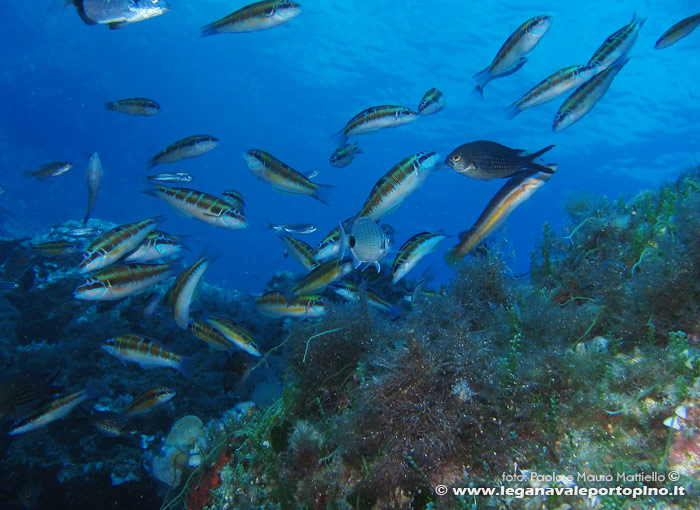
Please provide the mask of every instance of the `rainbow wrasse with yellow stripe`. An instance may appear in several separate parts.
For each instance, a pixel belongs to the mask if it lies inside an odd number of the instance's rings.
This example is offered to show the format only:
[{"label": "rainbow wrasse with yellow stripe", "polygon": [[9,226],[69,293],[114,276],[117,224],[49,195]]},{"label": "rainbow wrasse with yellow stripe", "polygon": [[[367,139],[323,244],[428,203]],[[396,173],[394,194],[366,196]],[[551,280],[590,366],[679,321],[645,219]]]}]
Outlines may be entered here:
[{"label": "rainbow wrasse with yellow stripe", "polygon": [[433,152],[420,152],[407,157],[395,166],[376,183],[362,208],[357,216],[370,218],[377,221],[397,209],[405,198],[417,190],[427,178],[440,160],[440,154]]},{"label": "rainbow wrasse with yellow stripe", "polygon": [[93,389],[88,388],[57,398],[35,409],[16,423],[14,425],[9,432],[9,435],[15,435],[28,432],[45,426],[52,422],[67,416],[76,407],[86,400],[95,396]]},{"label": "rainbow wrasse with yellow stripe", "polygon": [[104,106],[107,111],[114,111],[129,115],[150,116],[154,116],[158,114],[160,110],[160,105],[154,100],[146,98],[140,98],[129,98],[105,103]]},{"label": "rainbow wrasse with yellow stripe", "polygon": [[674,25],[663,34],[655,44],[655,49],[661,49],[666,48],[677,42],[681,39],[687,36],[700,25],[700,13],[699,13],[682,20]]},{"label": "rainbow wrasse with yellow stripe", "polygon": [[123,412],[124,416],[132,416],[142,414],[148,412],[154,407],[169,401],[176,395],[175,391],[169,388],[162,386],[154,386],[144,391],[133,399]]},{"label": "rainbow wrasse with yellow stripe", "polygon": [[121,362],[130,362],[135,363],[145,369],[157,367],[172,368],[176,370],[186,377],[190,377],[192,369],[192,359],[178,354],[151,338],[134,334],[127,334],[108,339],[101,344],[101,348]]},{"label": "rainbow wrasse with yellow stripe", "polygon": [[257,31],[272,28],[284,23],[301,14],[301,6],[290,0],[263,0],[246,6],[217,21],[202,27],[202,37],[223,33],[239,33]]},{"label": "rainbow wrasse with yellow stripe", "polygon": [[187,330],[198,338],[206,343],[216,351],[232,352],[234,346],[219,330],[204,322],[196,320],[190,320],[188,324]]},{"label": "rainbow wrasse with yellow stripe", "polygon": [[354,270],[354,264],[353,259],[349,257],[341,259],[338,258],[329,260],[323,263],[315,268],[292,288],[292,294],[296,296],[306,294],[310,294],[324,291],[330,284],[340,280]]},{"label": "rainbow wrasse with yellow stripe", "polygon": [[448,236],[440,232],[437,233],[423,232],[413,236],[401,246],[392,265],[391,273],[392,275],[392,283],[395,284],[399,281],[419,263],[423,258],[437,249],[441,242]]},{"label": "rainbow wrasse with yellow stripe", "polygon": [[124,259],[125,262],[145,262],[171,256],[176,254],[183,249],[178,236],[171,235],[161,231],[154,230],[130,253]]},{"label": "rainbow wrasse with yellow stripe", "polygon": [[558,132],[573,124],[585,116],[605,94],[611,85],[614,78],[628,61],[629,57],[625,56],[598,74],[575,90],[565,101],[556,114],[553,125],[553,131]]},{"label": "rainbow wrasse with yellow stripe", "polygon": [[139,222],[121,225],[105,233],[94,240],[87,248],[83,255],[83,259],[79,266],[80,272],[84,273],[101,269],[115,263],[127,253],[136,248],[158,225],[164,221],[164,217],[151,217]]},{"label": "rainbow wrasse with yellow stripe", "polygon": [[170,296],[171,311],[177,325],[182,329],[187,330],[189,321],[189,310],[190,306],[204,273],[209,266],[211,262],[203,253],[197,261],[182,272],[176,279],[171,289]]},{"label": "rainbow wrasse with yellow stripe", "polygon": [[243,211],[229,202],[203,192],[181,187],[156,186],[143,192],[163,200],[175,210],[185,216],[193,218],[213,226],[228,229],[240,229],[248,227]]},{"label": "rainbow wrasse with yellow stripe", "polygon": [[159,164],[172,163],[185,159],[200,156],[214,149],[218,144],[218,139],[212,136],[204,134],[200,134],[187,137],[177,141],[165,148],[150,159],[148,163],[148,170]]},{"label": "rainbow wrasse with yellow stripe", "polygon": [[314,250],[305,242],[295,238],[283,231],[274,230],[276,236],[282,240],[285,246],[285,257],[288,253],[303,266],[306,271],[310,271],[320,264],[314,257]]},{"label": "rainbow wrasse with yellow stripe", "polygon": [[218,330],[231,344],[240,349],[253,356],[260,357],[261,353],[251,335],[246,329],[227,318],[221,317],[211,317],[207,319],[208,324]]},{"label": "rainbow wrasse with yellow stripe", "polygon": [[172,262],[159,264],[134,263],[108,267],[93,274],[82,284],[75,289],[73,294],[76,299],[92,301],[103,301],[118,300],[144,291],[171,276]]},{"label": "rainbow wrasse with yellow stripe", "polygon": [[41,243],[31,244],[29,247],[32,252],[40,255],[49,257],[56,256],[62,256],[75,253],[79,250],[79,246],[75,243],[63,240],[59,240],[57,241],[49,241]]},{"label": "rainbow wrasse with yellow stripe", "polygon": [[631,49],[635,42],[641,28],[647,18],[641,18],[635,13],[631,22],[624,26],[608,37],[602,45],[595,51],[588,64],[593,65],[599,65],[602,71],[617,61]]},{"label": "rainbow wrasse with yellow stripe", "polygon": [[277,191],[281,193],[309,195],[328,206],[327,190],[330,186],[316,183],[265,151],[258,149],[253,149],[246,152],[243,157],[251,173],[257,178],[269,184]]},{"label": "rainbow wrasse with yellow stripe", "polygon": [[345,142],[349,137],[363,134],[367,134],[375,132],[381,129],[396,127],[410,123],[418,119],[419,114],[407,107],[394,105],[381,105],[368,108],[354,116],[337,135]]},{"label": "rainbow wrasse with yellow stripe", "polygon": [[[460,242],[446,253],[445,259],[449,265],[454,265],[477,245],[484,240],[520,205],[532,196],[551,177],[552,173],[531,170],[508,180],[505,184],[488,203],[486,207],[470,230],[460,233]],[[557,169],[552,167],[553,172]]]},{"label": "rainbow wrasse with yellow stripe", "polygon": [[283,293],[276,291],[270,291],[256,299],[256,309],[263,314],[278,318],[285,317],[306,318],[308,319],[322,317],[326,312],[326,308],[324,298],[319,295],[311,295],[299,296],[289,299]]}]

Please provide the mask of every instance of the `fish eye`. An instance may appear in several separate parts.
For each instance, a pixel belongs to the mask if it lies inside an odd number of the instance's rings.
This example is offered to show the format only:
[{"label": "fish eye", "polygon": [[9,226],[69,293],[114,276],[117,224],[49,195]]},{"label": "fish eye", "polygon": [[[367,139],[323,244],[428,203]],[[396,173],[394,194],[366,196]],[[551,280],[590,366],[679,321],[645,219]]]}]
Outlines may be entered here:
[{"label": "fish eye", "polygon": [[455,154],[451,156],[452,161],[457,162],[461,161],[462,157],[461,154]]}]

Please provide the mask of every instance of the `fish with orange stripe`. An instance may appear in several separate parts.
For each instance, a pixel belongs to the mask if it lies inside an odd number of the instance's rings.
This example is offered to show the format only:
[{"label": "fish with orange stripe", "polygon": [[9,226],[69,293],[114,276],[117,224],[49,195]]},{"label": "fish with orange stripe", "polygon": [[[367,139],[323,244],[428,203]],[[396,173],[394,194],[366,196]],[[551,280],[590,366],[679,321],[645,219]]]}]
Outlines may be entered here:
[{"label": "fish with orange stripe", "polygon": [[70,412],[83,402],[96,396],[95,390],[89,387],[79,391],[57,398],[35,409],[16,423],[9,432],[9,435],[15,435],[25,433],[45,426],[52,422],[67,416]]},{"label": "fish with orange stripe", "polygon": [[306,319],[318,318],[324,315],[326,311],[326,305],[323,297],[319,295],[311,295],[299,296],[288,300],[284,293],[276,291],[270,291],[257,298],[255,304],[258,311],[263,314],[278,318],[285,317],[308,318]]},{"label": "fish with orange stripe", "polygon": [[158,367],[173,368],[186,377],[191,377],[193,365],[192,359],[178,354],[151,338],[134,334],[127,334],[105,340],[101,345],[102,349],[123,363],[128,362],[135,363],[145,369]]},{"label": "fish with orange stripe", "polygon": [[275,27],[292,19],[301,13],[301,6],[290,0],[263,0],[246,6],[217,21],[202,27],[202,36],[207,36],[224,33],[238,33],[264,30]]},{"label": "fish with orange stripe", "polygon": [[377,221],[394,211],[400,206],[405,198],[417,190],[427,178],[440,160],[440,154],[433,152],[420,152],[407,157],[395,166],[376,183],[362,208],[357,216],[370,218]]},{"label": "fish with orange stripe", "polygon": [[550,166],[552,173],[532,170],[509,179],[505,184],[488,203],[486,207],[473,226],[467,231],[463,232],[459,235],[460,241],[457,245],[449,250],[445,256],[445,259],[449,265],[453,265],[466,255],[478,244],[484,240],[520,205],[528,199],[541,187],[545,184],[555,170],[556,166]]},{"label": "fish with orange stripe", "polygon": [[607,38],[604,42],[594,53],[588,63],[590,65],[599,65],[601,70],[604,70],[614,63],[619,61],[623,56],[627,54],[634,44],[641,29],[646,19],[640,17],[635,13],[631,22],[618,30]]},{"label": "fish with orange stripe", "polygon": [[83,255],[83,259],[79,265],[80,272],[84,273],[101,269],[114,264],[127,253],[136,248],[157,226],[163,222],[164,218],[159,216],[148,218],[139,222],[122,225],[110,230],[94,240],[87,248]]},{"label": "fish with orange stripe", "polygon": [[175,391],[169,388],[161,386],[154,386],[146,390],[134,398],[122,413],[127,417],[145,413],[149,411],[154,407],[169,401],[176,395]]},{"label": "fish with orange stripe", "polygon": [[101,270],[91,276],[74,290],[73,294],[76,299],[92,301],[112,301],[122,299],[141,292],[166,279],[171,276],[173,262],[159,264],[153,264],[137,263],[108,267]]},{"label": "fish with orange stripe", "polygon": [[244,159],[251,173],[257,178],[271,185],[275,191],[287,194],[298,194],[307,195],[318,200],[328,206],[327,189],[333,187],[313,182],[304,175],[265,151],[258,149],[251,149],[244,154]]},{"label": "fish with orange stripe", "polygon": [[251,335],[246,329],[227,318],[219,317],[211,317],[207,319],[208,323],[217,330],[234,346],[253,356],[260,357],[261,353]]},{"label": "fish with orange stripe", "polygon": [[177,325],[182,329],[187,330],[189,322],[189,311],[191,303],[200,284],[202,277],[212,261],[203,253],[198,260],[182,272],[175,281],[171,289],[170,296],[171,311]]},{"label": "fish with orange stripe", "polygon": [[161,186],[156,186],[151,189],[142,192],[161,199],[182,215],[197,219],[212,226],[230,229],[240,229],[248,227],[243,211],[237,208],[229,202],[203,192],[185,188]]},{"label": "fish with orange stripe", "polygon": [[285,246],[285,256],[290,255],[304,267],[306,271],[310,271],[320,264],[318,261],[314,259],[314,250],[305,242],[295,238],[283,231],[274,230],[275,235],[282,240]]},{"label": "fish with orange stripe", "polygon": [[153,260],[172,256],[180,252],[183,247],[178,236],[168,234],[161,231],[153,230],[138,247],[124,258],[124,262],[147,262]]},{"label": "fish with orange stripe", "polygon": [[419,118],[419,114],[407,107],[394,105],[381,105],[366,109],[361,112],[352,118],[341,131],[336,134],[345,144],[350,136],[373,133],[381,129],[396,127],[407,124],[416,120]]},{"label": "fish with orange stripe", "polygon": [[234,346],[219,330],[204,322],[195,320],[190,320],[188,324],[188,331],[217,351],[231,352]]}]

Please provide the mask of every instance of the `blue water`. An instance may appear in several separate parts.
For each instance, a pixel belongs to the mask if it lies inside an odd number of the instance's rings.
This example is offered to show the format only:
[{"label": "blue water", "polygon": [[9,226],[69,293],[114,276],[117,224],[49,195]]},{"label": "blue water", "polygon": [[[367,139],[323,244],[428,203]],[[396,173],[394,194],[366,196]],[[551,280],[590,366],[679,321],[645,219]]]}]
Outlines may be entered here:
[{"label": "blue water", "polygon": [[[697,122],[700,33],[694,33],[668,49],[653,50],[654,42],[669,26],[698,10],[696,2],[477,2],[443,1],[303,2],[304,14],[273,30],[199,38],[199,27],[231,12],[241,2],[172,0],[170,13],[111,32],[104,26],[85,26],[72,8],[62,9],[52,1],[5,2],[2,9],[0,96],[0,183],[8,189],[0,201],[13,214],[8,221],[32,235],[44,233],[57,222],[83,217],[87,201],[84,169],[90,152],[99,151],[105,171],[103,185],[93,217],[124,224],[157,214],[167,214],[164,231],[189,235],[193,260],[204,246],[222,254],[205,278],[248,292],[260,292],[275,270],[300,270],[295,261],[282,258],[283,244],[265,229],[266,221],[317,223],[320,231],[306,239],[313,245],[340,220],[358,211],[375,181],[410,153],[427,150],[446,154],[462,143],[483,139],[533,151],[556,143],[545,160],[559,164],[558,173],[507,221],[504,230],[515,258],[510,263],[517,273],[528,269],[529,253],[546,220],[559,227],[565,220],[563,205],[570,194],[634,194],[678,175],[700,157],[700,127]],[[630,21],[635,11],[647,18],[628,62],[606,95],[587,117],[559,134],[552,133],[550,124],[563,98],[527,111],[508,121],[504,109],[542,79],[562,67],[586,62],[606,37]],[[233,187],[245,196],[249,229],[237,231],[221,230],[178,216],[162,202],[144,194],[147,159],[174,141],[199,132],[219,137],[220,146],[205,156],[155,168],[160,172],[186,171],[197,176],[191,187],[214,194]],[[419,231],[443,229],[453,235],[470,227],[501,182],[476,182],[448,170],[436,173],[387,220],[397,231],[397,246]],[[363,151],[348,168],[330,168],[328,158],[335,147],[331,137],[356,113],[375,104],[400,104],[415,108],[424,92],[433,86],[443,91],[448,105],[442,112],[402,127],[357,138]],[[523,21],[539,13],[553,16],[553,24],[519,73],[488,83],[483,102],[472,96],[473,75],[488,65],[506,38]],[[250,148],[262,148],[299,170],[322,169],[315,181],[334,186],[330,208],[306,196],[281,195],[250,174],[241,155]],[[103,102],[134,96],[152,97],[163,106],[155,118],[127,116],[104,110]],[[22,178],[20,171],[58,160],[74,161],[75,169],[46,183]],[[445,279],[451,274],[439,256],[453,240],[432,257],[433,271]]]}]

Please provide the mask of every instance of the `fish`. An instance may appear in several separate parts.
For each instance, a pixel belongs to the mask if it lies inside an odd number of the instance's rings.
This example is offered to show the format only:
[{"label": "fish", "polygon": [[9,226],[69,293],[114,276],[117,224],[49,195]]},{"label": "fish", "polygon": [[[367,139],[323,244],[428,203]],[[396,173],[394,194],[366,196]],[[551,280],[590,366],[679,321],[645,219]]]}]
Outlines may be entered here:
[{"label": "fish", "polygon": [[347,257],[345,258],[336,258],[326,261],[315,268],[304,277],[301,281],[294,285],[291,291],[292,296],[297,296],[307,294],[315,294],[323,291],[332,283],[339,281],[354,270],[353,258]]},{"label": "fish", "polygon": [[38,429],[66,416],[74,409],[83,402],[96,396],[94,390],[89,387],[70,394],[56,398],[38,407],[15,423],[9,432],[9,435],[15,435],[24,433]]},{"label": "fish", "polygon": [[295,238],[283,231],[274,231],[275,235],[282,240],[285,245],[285,257],[288,253],[303,266],[309,272],[320,264],[314,257],[314,250],[305,242]]},{"label": "fish", "polygon": [[646,20],[646,18],[641,18],[635,13],[631,22],[620,29],[608,37],[602,45],[595,51],[588,64],[599,65],[602,71],[619,61],[623,56],[627,54],[634,44],[641,28]]},{"label": "fish", "polygon": [[41,181],[47,180],[52,177],[57,177],[67,172],[74,166],[73,163],[67,162],[56,162],[43,165],[37,170],[34,171],[28,170],[23,171],[23,176],[28,178],[33,177]]},{"label": "fish", "polygon": [[63,256],[74,253],[79,252],[79,246],[75,243],[63,240],[56,241],[51,241],[29,245],[31,252],[37,254],[48,257]]},{"label": "fish", "polygon": [[161,231],[154,230],[130,253],[124,257],[123,262],[145,262],[175,255],[181,251],[183,247],[178,236],[171,235]]},{"label": "fish", "polygon": [[171,276],[172,262],[160,264],[149,264],[137,263],[106,267],[93,274],[82,284],[75,288],[73,294],[76,299],[91,301],[116,301],[141,292],[166,279]]},{"label": "fish", "polygon": [[264,0],[246,6],[217,21],[202,27],[201,37],[224,33],[239,33],[265,30],[278,26],[298,16],[302,11],[299,4],[290,0]]},{"label": "fish", "polygon": [[169,388],[162,386],[155,386],[147,389],[133,399],[130,403],[124,410],[122,414],[128,417],[143,414],[150,411],[156,406],[160,405],[169,401],[176,396],[176,392]]},{"label": "fish", "polygon": [[664,49],[674,44],[694,31],[700,24],[700,13],[686,18],[675,24],[662,35],[655,44],[655,49]]},{"label": "fish", "polygon": [[152,182],[171,183],[181,183],[190,182],[194,180],[194,176],[187,173],[180,172],[178,173],[164,173],[153,175],[147,176],[147,180]]},{"label": "fish", "polygon": [[135,431],[127,431],[126,428],[128,418],[122,414],[111,411],[98,411],[94,414],[90,415],[89,420],[90,424],[97,429],[98,432],[107,437],[120,437],[135,434]]},{"label": "fish", "polygon": [[176,279],[171,289],[170,298],[171,311],[177,325],[182,329],[187,330],[189,321],[189,311],[191,303],[194,298],[195,293],[199,286],[204,273],[207,269],[212,261],[202,253],[196,262],[182,272]]},{"label": "fish", "polygon": [[219,142],[218,138],[208,135],[201,134],[190,136],[175,142],[159,152],[148,161],[148,170],[160,164],[169,163],[173,163],[185,159],[200,156],[216,148]]},{"label": "fish", "polygon": [[155,17],[163,14],[169,10],[169,6],[165,0],[67,0],[77,8],[78,14],[85,24],[89,25],[104,24],[108,25],[111,30],[117,29],[129,24]]},{"label": "fish", "polygon": [[275,225],[270,223],[269,228],[277,232],[293,233],[298,234],[309,234],[314,232],[317,230],[317,226],[312,224],[293,224]]},{"label": "fish", "polygon": [[148,218],[141,221],[118,226],[95,239],[87,248],[83,254],[83,258],[79,266],[79,273],[85,273],[101,269],[115,263],[126,254],[134,249],[160,224],[165,220],[162,216]]},{"label": "fish", "polygon": [[222,194],[221,199],[232,205],[236,209],[243,211],[245,204],[244,198],[241,193],[232,189],[228,189],[230,190],[225,190]]},{"label": "fish", "polygon": [[510,119],[525,109],[540,105],[552,100],[561,95],[578,87],[592,78],[602,69],[597,63],[592,65],[588,64],[567,67],[558,71],[539,83],[519,99],[508,107],[507,112]]},{"label": "fish", "polygon": [[317,261],[323,261],[338,255],[340,251],[340,227],[335,227],[321,240],[314,252],[313,258]]},{"label": "fish", "polygon": [[328,199],[325,191],[333,186],[324,185],[313,182],[305,176],[263,150],[253,149],[246,152],[243,157],[251,173],[257,178],[271,185],[273,189],[281,193],[307,195],[318,200],[328,206]]},{"label": "fish", "polygon": [[0,420],[11,419],[17,419],[27,414],[52,398],[56,391],[56,387],[52,384],[58,373],[58,372],[49,377],[40,376],[30,373],[22,373],[3,378],[0,382]]},{"label": "fish", "polygon": [[342,258],[348,249],[350,251],[355,268],[365,265],[372,265],[380,272],[380,262],[387,254],[390,248],[389,238],[376,222],[370,218],[360,216],[352,224],[349,235],[346,232],[342,225],[339,224],[340,234],[340,252],[339,257]]},{"label": "fish", "polygon": [[403,106],[389,105],[383,105],[367,108],[352,118],[341,131],[335,135],[345,144],[350,136],[354,136],[373,133],[381,129],[396,127],[410,123],[418,119],[419,114],[408,108]]},{"label": "fish", "polygon": [[450,152],[445,161],[446,165],[462,175],[481,180],[488,180],[500,178],[509,178],[531,170],[536,170],[551,173],[551,168],[535,162],[534,159],[540,157],[555,146],[551,145],[531,154],[527,154],[521,149],[513,149],[494,142],[481,140],[464,144]]},{"label": "fish", "polygon": [[438,247],[448,236],[440,232],[436,233],[422,232],[413,236],[404,243],[400,248],[392,265],[391,273],[393,285],[397,283],[403,278],[427,255],[435,251]]},{"label": "fish", "polygon": [[95,151],[90,158],[86,172],[88,192],[88,205],[87,212],[83,220],[83,226],[87,225],[88,221],[96,202],[100,187],[103,174],[103,171],[99,154]]},{"label": "fish", "polygon": [[13,281],[0,281],[0,291],[5,291],[16,290],[20,287],[18,283]]},{"label": "fish", "polygon": [[163,300],[163,292],[154,291],[146,298],[144,304],[142,308],[142,315],[145,321],[150,321],[154,317],[156,312],[158,308],[161,304]]},{"label": "fish", "polygon": [[276,291],[270,291],[257,298],[255,304],[258,311],[266,315],[278,318],[285,317],[305,318],[309,319],[314,318],[318,318],[324,315],[326,311],[326,305],[323,297],[318,295],[313,295],[299,296],[292,299],[288,300],[284,293]]},{"label": "fish", "polygon": [[194,335],[206,343],[215,350],[231,353],[234,347],[230,341],[217,329],[211,325],[201,321],[195,320],[190,320],[188,324],[187,330]]},{"label": "fish", "polygon": [[440,158],[440,154],[433,152],[420,152],[407,157],[396,165],[375,184],[357,217],[368,217],[373,220],[378,221],[398,208],[406,198],[420,187],[436,166]]},{"label": "fish", "polygon": [[330,165],[337,168],[342,168],[350,165],[353,161],[356,155],[362,152],[357,142],[350,144],[346,143],[334,150],[329,159]]},{"label": "fish", "polygon": [[230,342],[236,347],[253,356],[260,357],[261,353],[251,335],[246,329],[227,318],[219,317],[210,317],[206,320],[210,325],[219,331]]},{"label": "fish", "polygon": [[160,111],[160,105],[154,100],[146,98],[128,98],[110,102],[104,104],[105,109],[109,111],[114,111],[129,115],[149,116],[148,117],[157,115]]},{"label": "fish", "polygon": [[425,93],[418,106],[418,113],[421,115],[431,115],[437,113],[443,109],[446,103],[442,92],[435,88],[431,88]]},{"label": "fish", "polygon": [[367,301],[367,304],[371,307],[390,314],[395,317],[400,317],[402,310],[400,306],[391,304],[383,298],[375,291],[367,287],[360,288],[355,284],[351,282],[343,282],[342,284],[333,284],[333,291],[338,295],[350,302],[357,302],[361,300],[363,293]]},{"label": "fish", "polygon": [[483,98],[483,90],[488,82],[495,78],[502,77],[513,73],[522,67],[528,60],[523,56],[534,49],[551,24],[552,17],[544,15],[538,15],[524,22],[505,42],[490,65],[486,68],[472,77],[478,82],[474,91]]},{"label": "fish", "polygon": [[62,235],[70,237],[82,238],[87,237],[93,237],[101,235],[105,232],[104,229],[97,227],[80,227],[74,228],[61,232]]},{"label": "fish", "polygon": [[543,172],[532,170],[509,179],[492,198],[474,224],[469,230],[461,233],[459,237],[460,242],[448,251],[445,258],[449,266],[453,266],[466,255],[478,244],[485,239],[520,205],[528,199],[549,180],[556,168],[552,168],[550,172]]},{"label": "fish", "polygon": [[187,378],[191,378],[193,366],[193,359],[176,353],[158,342],[148,337],[130,333],[105,340],[100,346],[103,350],[123,363],[130,362],[138,364],[141,368],[146,369],[158,367],[171,368],[176,370]]},{"label": "fish", "polygon": [[559,109],[554,120],[552,130],[558,132],[570,126],[585,116],[605,94],[611,85],[614,78],[628,61],[629,57],[624,56],[619,61],[603,70],[589,81],[585,83],[575,90],[565,101]]},{"label": "fish", "polygon": [[193,218],[216,227],[230,229],[241,229],[247,227],[247,221],[242,210],[228,202],[206,193],[186,188],[159,186],[155,186],[151,189],[143,191],[143,193],[162,199],[175,210],[185,216]]}]

